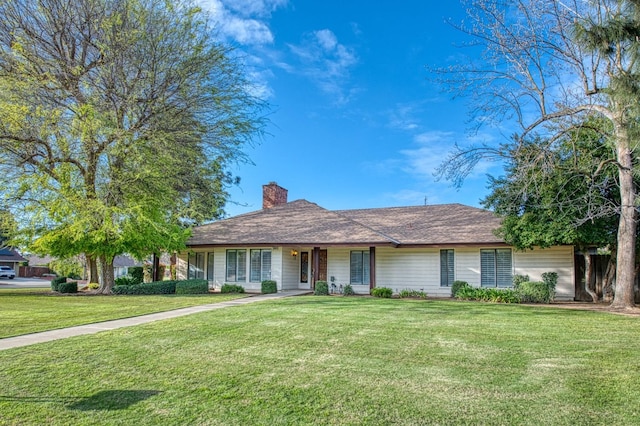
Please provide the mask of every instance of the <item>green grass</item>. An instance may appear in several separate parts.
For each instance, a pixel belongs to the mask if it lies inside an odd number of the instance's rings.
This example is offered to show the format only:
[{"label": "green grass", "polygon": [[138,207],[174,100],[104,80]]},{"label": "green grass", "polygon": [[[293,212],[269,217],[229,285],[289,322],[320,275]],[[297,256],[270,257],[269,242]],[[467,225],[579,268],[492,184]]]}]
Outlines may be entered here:
[{"label": "green grass", "polygon": [[0,297],[0,338],[9,337],[24,334],[135,316],[191,306],[220,302],[244,296],[235,294],[133,296],[59,295],[53,294],[47,289],[1,289]]},{"label": "green grass", "polygon": [[0,424],[109,425],[114,424],[161,425],[406,424],[445,424],[616,425],[640,423],[640,323],[639,319],[598,312],[446,301],[429,301],[308,296],[232,307],[170,320],[0,352]]}]

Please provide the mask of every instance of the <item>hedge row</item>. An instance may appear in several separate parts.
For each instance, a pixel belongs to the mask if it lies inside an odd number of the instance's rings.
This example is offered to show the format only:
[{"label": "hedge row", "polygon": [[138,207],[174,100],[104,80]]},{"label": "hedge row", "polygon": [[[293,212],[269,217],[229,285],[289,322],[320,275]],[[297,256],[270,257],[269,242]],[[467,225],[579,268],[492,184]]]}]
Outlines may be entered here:
[{"label": "hedge row", "polygon": [[132,285],[117,285],[113,287],[112,292],[113,294],[124,295],[141,295],[164,294],[176,294],[176,286],[179,281],[158,281],[154,282]]},{"label": "hedge row", "polygon": [[193,280],[179,281],[176,283],[176,287],[175,294],[208,294],[209,290],[208,282],[203,279],[191,279]]}]

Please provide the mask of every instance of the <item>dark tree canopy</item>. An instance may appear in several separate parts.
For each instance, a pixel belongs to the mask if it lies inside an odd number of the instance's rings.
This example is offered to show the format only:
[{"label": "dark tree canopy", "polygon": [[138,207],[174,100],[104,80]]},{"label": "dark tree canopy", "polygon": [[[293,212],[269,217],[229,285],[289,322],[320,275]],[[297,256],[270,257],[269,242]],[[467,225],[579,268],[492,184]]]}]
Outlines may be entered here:
[{"label": "dark tree canopy", "polygon": [[440,175],[459,184],[481,159],[493,158],[506,159],[508,163],[538,137],[552,147],[554,142],[571,136],[594,116],[606,122],[608,144],[611,156],[603,159],[603,166],[615,165],[615,181],[609,201],[617,201],[615,208],[610,210],[611,204],[593,204],[602,211],[594,215],[592,208],[582,209],[584,191],[564,187],[575,195],[573,213],[581,216],[571,217],[571,222],[581,223],[605,217],[607,211],[616,217],[616,289],[612,308],[626,309],[634,306],[635,263],[638,193],[636,184],[638,171],[638,156],[640,73],[640,3],[636,0],[468,0],[468,20],[459,28],[469,35],[473,43],[485,49],[480,61],[468,61],[454,67],[439,70],[442,83],[458,94],[469,95],[473,100],[472,120],[477,125],[498,124],[503,128],[512,129],[516,136],[498,146],[458,146],[441,166]]}]

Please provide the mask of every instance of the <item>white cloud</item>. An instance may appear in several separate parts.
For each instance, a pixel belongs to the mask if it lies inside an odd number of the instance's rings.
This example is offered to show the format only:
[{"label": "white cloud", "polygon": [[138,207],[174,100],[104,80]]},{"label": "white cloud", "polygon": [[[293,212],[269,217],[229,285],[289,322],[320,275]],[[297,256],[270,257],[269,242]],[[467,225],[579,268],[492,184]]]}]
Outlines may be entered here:
[{"label": "white cloud", "polygon": [[222,37],[233,40],[244,45],[259,45],[270,44],[274,43],[274,37],[268,24],[268,19],[274,10],[287,4],[287,0],[200,0],[200,4],[209,12],[216,28]]},{"label": "white cloud", "polygon": [[[470,136],[465,136],[454,132],[444,131],[428,131],[416,135],[413,140],[418,146],[412,149],[406,149],[399,152],[405,157],[403,170],[421,179],[425,179],[429,181],[434,181],[434,174],[438,168],[444,162],[456,143],[462,146],[479,145],[484,143],[488,144],[495,140],[494,136],[488,133],[481,133]],[[487,174],[490,170],[496,166],[495,162],[488,160],[481,160],[474,168],[472,173],[467,177],[472,179],[482,177]]]},{"label": "white cloud", "polygon": [[398,104],[392,109],[387,112],[388,127],[404,131],[416,131],[420,126],[418,119],[414,116],[423,114],[423,112],[413,104]]},{"label": "white cloud", "polygon": [[231,10],[244,16],[250,16],[269,17],[272,12],[279,8],[287,5],[289,0],[224,0],[225,5]]},{"label": "white cloud", "polygon": [[313,80],[322,91],[336,97],[339,103],[347,102],[353,91],[345,89],[349,77],[351,68],[357,64],[358,59],[354,49],[340,43],[336,35],[329,29],[322,29],[305,34],[299,45],[289,44],[289,48],[299,62],[291,69]]}]

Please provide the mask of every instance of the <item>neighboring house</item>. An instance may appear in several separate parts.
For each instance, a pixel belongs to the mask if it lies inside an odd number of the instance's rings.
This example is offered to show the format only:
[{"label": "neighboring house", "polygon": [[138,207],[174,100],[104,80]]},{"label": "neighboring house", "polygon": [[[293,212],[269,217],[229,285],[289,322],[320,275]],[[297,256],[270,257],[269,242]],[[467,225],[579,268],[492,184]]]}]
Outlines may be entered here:
[{"label": "neighboring house", "polygon": [[500,218],[489,211],[459,204],[434,205],[330,211],[306,200],[287,202],[287,190],[273,183],[263,186],[263,209],[194,228],[187,245],[189,251],[179,254],[177,265],[179,278],[205,278],[216,286],[226,283],[240,284],[248,290],[259,290],[263,279],[275,279],[279,290],[298,289],[313,289],[317,281],[324,280],[337,287],[352,284],[356,293],[366,294],[374,287],[390,287],[395,293],[405,289],[424,291],[430,296],[448,297],[453,280],[463,280],[474,286],[491,287],[511,287],[513,274],[528,275],[531,280],[541,280],[542,273],[552,271],[558,272],[557,299],[574,299],[574,251],[571,245],[517,252],[492,232],[500,225]]},{"label": "neighboring house", "polygon": [[16,271],[17,274],[19,268],[19,264],[22,262],[26,262],[26,259],[19,254],[15,249],[7,247],[3,248],[0,248],[0,266],[6,266],[10,267]]},{"label": "neighboring house", "polygon": [[143,262],[138,261],[132,257],[126,254],[124,255],[119,255],[115,256],[113,262],[114,274],[114,278],[117,278],[128,275],[128,267],[143,266]]},{"label": "neighboring house", "polygon": [[[118,255],[114,257],[113,265],[114,271],[114,278],[116,278],[127,275],[129,267],[138,266],[142,266],[143,262],[138,261],[126,254],[124,255]],[[35,267],[48,267],[50,262],[57,260],[57,258],[49,256],[28,255],[29,266]],[[79,255],[78,261],[84,264],[85,260],[83,255]],[[86,276],[86,265],[84,274]]]}]

